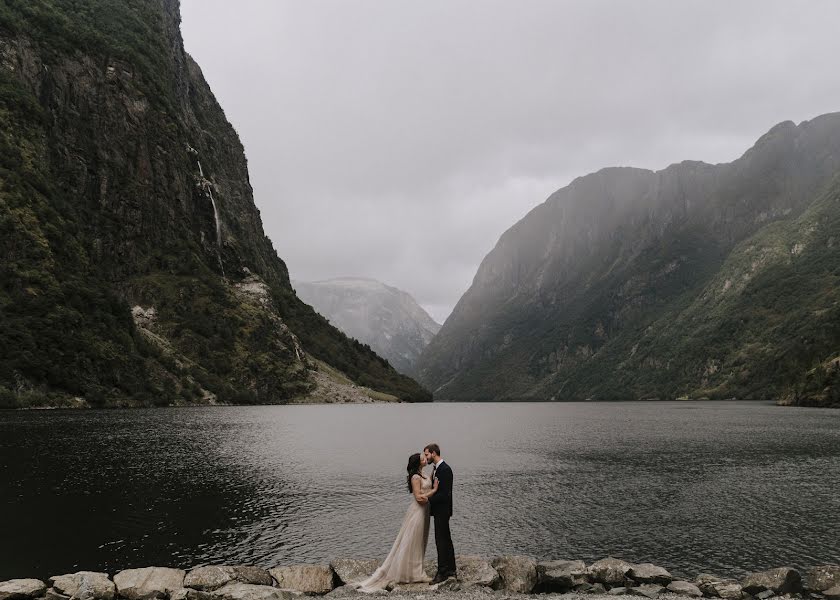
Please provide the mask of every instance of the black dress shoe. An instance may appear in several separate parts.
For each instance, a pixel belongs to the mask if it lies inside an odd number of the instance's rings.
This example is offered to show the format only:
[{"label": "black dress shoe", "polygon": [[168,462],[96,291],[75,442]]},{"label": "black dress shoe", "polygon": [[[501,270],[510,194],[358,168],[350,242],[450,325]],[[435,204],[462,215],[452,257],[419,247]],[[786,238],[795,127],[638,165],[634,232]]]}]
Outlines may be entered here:
[{"label": "black dress shoe", "polygon": [[446,577],[439,573],[437,573],[434,577],[430,583],[430,585],[435,585],[445,581]]}]

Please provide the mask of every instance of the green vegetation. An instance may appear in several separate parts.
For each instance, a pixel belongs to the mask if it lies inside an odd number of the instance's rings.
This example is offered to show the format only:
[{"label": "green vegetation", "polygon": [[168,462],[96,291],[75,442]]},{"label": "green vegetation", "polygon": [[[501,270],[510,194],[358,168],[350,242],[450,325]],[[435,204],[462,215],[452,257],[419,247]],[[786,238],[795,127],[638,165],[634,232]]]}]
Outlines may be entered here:
[{"label": "green vegetation", "polygon": [[[238,137],[177,42],[176,2],[151,3],[144,0],[9,0],[0,5],[0,37],[9,41],[9,55],[37,68],[30,73],[0,65],[0,273],[0,408],[46,406],[142,406],[205,403],[281,403],[308,393],[313,385],[289,328],[301,338],[305,352],[341,370],[356,383],[409,400],[429,400],[429,394],[363,346],[342,335],[293,295],[285,268],[261,230]],[[206,172],[217,174],[229,239],[220,254],[212,237],[212,210],[197,176],[195,158],[185,153],[187,143],[201,148]],[[269,285],[271,297],[265,306],[234,287],[246,265]],[[133,305],[152,310],[148,326],[137,328],[131,313]],[[230,276],[222,277],[220,260]]]}]

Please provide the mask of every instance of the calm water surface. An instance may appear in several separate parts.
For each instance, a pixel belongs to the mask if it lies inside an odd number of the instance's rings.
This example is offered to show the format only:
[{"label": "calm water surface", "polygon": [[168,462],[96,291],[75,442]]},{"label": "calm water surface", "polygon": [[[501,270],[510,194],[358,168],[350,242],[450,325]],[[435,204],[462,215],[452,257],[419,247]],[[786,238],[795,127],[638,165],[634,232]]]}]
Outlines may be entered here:
[{"label": "calm water surface", "polygon": [[410,499],[404,488],[407,455],[431,441],[439,442],[455,473],[455,515],[451,525],[457,553],[521,553],[543,558],[578,558],[589,561],[612,554],[635,562],[652,561],[685,576],[707,571],[729,574],[781,565],[803,567],[840,561],[840,411],[786,408],[748,403],[574,403],[566,404],[484,404],[233,407],[115,411],[0,412],[0,578],[41,577],[83,569],[113,572],[124,568],[153,565],[189,566],[245,562],[269,567],[281,563],[326,561],[339,556],[380,557],[386,555]]}]

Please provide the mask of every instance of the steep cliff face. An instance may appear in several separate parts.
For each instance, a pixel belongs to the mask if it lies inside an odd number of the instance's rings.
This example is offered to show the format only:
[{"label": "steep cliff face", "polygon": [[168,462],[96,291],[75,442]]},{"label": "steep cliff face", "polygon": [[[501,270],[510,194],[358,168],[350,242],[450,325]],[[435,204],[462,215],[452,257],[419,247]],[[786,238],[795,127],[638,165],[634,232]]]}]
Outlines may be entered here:
[{"label": "steep cliff face", "polygon": [[93,405],[208,402],[284,402],[313,392],[312,371],[320,360],[339,369],[356,382],[412,401],[430,398],[413,380],[397,374],[382,358],[340,333],[294,296],[286,268],[264,233],[249,181],[244,149],[193,60],[183,51],[178,0],[87,0],[83,2],[10,0],[0,7],[0,122],[2,126],[0,177],[0,325],[0,403],[57,403],[75,396]]},{"label": "steep cliff face", "polygon": [[[836,246],[827,243],[838,209],[824,194],[838,193],[831,183],[840,169],[840,114],[831,114],[798,125],[788,122],[774,127],[737,161],[719,166],[687,161],[658,172],[635,169],[607,169],[578,179],[555,194],[506,232],[482,263],[471,287],[418,362],[419,377],[441,399],[612,399],[696,397],[776,397],[788,393],[812,368],[835,355],[840,338],[832,321],[837,311]],[[771,282],[776,266],[801,283],[790,290]],[[768,247],[768,239],[783,239],[808,251],[775,252]],[[828,330],[802,343],[791,340],[794,322],[811,332]],[[801,285],[820,283],[826,290],[818,299],[808,294]],[[811,228],[810,236],[826,234],[825,244],[807,244],[803,232]],[[802,303],[796,321],[791,321],[785,308]],[[719,296],[723,285],[727,294],[714,311],[708,302]],[[726,277],[735,264],[747,270]],[[735,315],[750,322],[749,328],[738,324]],[[773,310],[758,309],[766,302],[775,303]],[[776,302],[780,293],[796,300]]]},{"label": "steep cliff face", "polygon": [[412,374],[414,365],[421,352],[441,327],[417,303],[408,293],[375,280],[358,278],[341,278],[316,282],[293,282],[293,286],[301,299],[310,305],[344,333],[368,345],[376,352],[385,358],[401,373]]}]

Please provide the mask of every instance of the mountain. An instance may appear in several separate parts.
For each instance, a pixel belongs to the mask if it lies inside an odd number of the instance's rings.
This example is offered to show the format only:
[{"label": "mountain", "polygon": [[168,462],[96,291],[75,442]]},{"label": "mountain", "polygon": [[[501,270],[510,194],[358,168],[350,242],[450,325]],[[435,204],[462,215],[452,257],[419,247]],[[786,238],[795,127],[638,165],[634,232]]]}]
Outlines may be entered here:
[{"label": "mountain", "polygon": [[346,337],[295,296],[284,264],[265,235],[253,197],[243,147],[192,58],[183,50],[178,0],[5,0],[0,7],[0,376],[0,406],[54,405],[133,406],[202,403],[280,403],[325,395],[318,381],[348,381],[347,389],[365,386],[381,397],[430,401],[430,394],[363,345]]},{"label": "mountain", "polygon": [[706,398],[774,399],[793,404],[840,405],[840,116],[837,112],[799,124],[787,122],[776,125],[739,159],[729,164],[679,163],[657,172],[630,168],[610,168],[582,177],[558,191],[503,234],[494,249],[483,260],[471,286],[419,360],[418,375],[440,400],[578,400]]},{"label": "mountain", "polygon": [[371,347],[376,353],[385,358],[401,373],[411,374],[415,362],[423,349],[441,327],[417,303],[408,293],[374,280],[361,278],[339,278],[317,282],[293,282],[293,286],[300,298],[329,320],[335,326],[347,335]]}]

